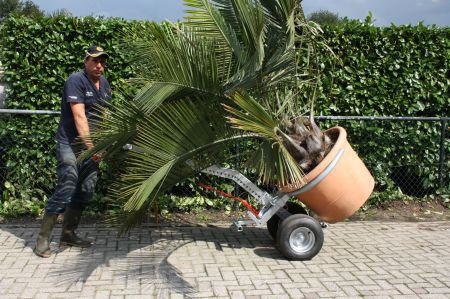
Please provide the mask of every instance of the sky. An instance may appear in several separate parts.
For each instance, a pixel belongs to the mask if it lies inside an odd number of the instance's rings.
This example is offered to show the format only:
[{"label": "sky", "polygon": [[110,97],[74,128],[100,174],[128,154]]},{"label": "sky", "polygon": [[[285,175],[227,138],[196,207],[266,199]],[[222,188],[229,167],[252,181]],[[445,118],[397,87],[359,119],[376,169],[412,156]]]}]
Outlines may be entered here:
[{"label": "sky", "polygon": [[[306,15],[321,10],[327,10],[338,14],[340,18],[346,16],[352,19],[365,19],[370,10],[375,20],[375,25],[382,26],[388,26],[392,23],[396,25],[410,24],[417,25],[421,20],[427,25],[435,24],[439,26],[450,26],[450,0],[303,0],[302,4]],[[121,17],[127,19],[147,20],[158,21],[169,20],[171,21],[182,20],[184,12],[183,0],[98,0],[94,1],[90,0],[33,0],[41,9],[49,13],[59,9],[66,9],[76,16],[99,15],[110,17]]]}]

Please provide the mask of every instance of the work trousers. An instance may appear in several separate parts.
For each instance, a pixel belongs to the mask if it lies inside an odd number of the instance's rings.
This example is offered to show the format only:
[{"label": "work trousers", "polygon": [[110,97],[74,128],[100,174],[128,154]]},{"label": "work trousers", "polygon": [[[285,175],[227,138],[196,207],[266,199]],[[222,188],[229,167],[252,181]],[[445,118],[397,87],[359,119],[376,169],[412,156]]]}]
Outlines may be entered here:
[{"label": "work trousers", "polygon": [[83,210],[93,196],[95,191],[95,187],[98,179],[98,164],[90,158],[77,165],[77,156],[81,148],[57,142],[56,155],[58,163],[57,168],[57,174],[58,180],[56,188],[53,194],[46,203],[45,211],[50,214],[62,214],[69,205],[72,209]]}]

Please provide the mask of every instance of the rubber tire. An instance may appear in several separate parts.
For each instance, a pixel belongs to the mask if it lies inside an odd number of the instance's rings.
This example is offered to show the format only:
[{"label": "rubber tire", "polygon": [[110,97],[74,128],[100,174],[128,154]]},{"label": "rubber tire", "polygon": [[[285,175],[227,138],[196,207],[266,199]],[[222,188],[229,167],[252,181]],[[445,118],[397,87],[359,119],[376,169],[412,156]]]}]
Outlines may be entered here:
[{"label": "rubber tire", "polygon": [[[275,213],[268,221],[266,225],[267,225],[267,229],[270,235],[273,239],[274,240],[276,240],[276,238],[280,222],[280,217],[276,214]],[[298,204],[294,202],[290,202],[288,201],[283,208],[286,209],[289,213],[294,214],[303,214],[308,215],[307,211],[299,204]]]},{"label": "rubber tire", "polygon": [[[300,260],[298,261],[310,260],[319,253],[323,245],[324,241],[324,234],[321,226],[319,222],[315,219],[307,215],[302,215],[298,214],[296,215],[292,215],[285,219],[280,225],[279,230],[277,236],[276,243],[279,250],[287,259],[292,260]],[[299,252],[292,248],[289,240],[292,232],[299,228],[305,228],[309,229],[310,233],[314,234],[315,240],[311,248],[303,252]]]}]

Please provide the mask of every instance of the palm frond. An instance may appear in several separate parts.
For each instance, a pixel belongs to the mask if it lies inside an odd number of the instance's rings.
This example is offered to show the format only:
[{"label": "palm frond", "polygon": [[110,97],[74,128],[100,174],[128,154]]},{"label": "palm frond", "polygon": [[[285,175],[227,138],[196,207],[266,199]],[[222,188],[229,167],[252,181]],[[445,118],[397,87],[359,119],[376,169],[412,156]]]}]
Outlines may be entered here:
[{"label": "palm frond", "polygon": [[120,180],[111,188],[115,198],[125,200],[124,208],[125,212],[136,215],[160,194],[185,178],[212,164],[219,163],[227,159],[227,149],[239,139],[256,137],[250,134],[244,135],[237,134],[224,125],[223,112],[218,102],[203,106],[204,98],[175,100],[160,107],[151,114],[143,115],[131,143],[139,148],[139,152],[130,152],[124,162],[124,172]]},{"label": "palm frond", "polygon": [[[269,175],[269,177],[261,177],[262,181],[273,181],[275,176],[281,184],[303,184],[303,174],[298,164],[285,147],[282,140],[279,135],[280,129],[278,125],[279,121],[273,118],[260,103],[247,94],[237,94],[231,98],[238,108],[225,105],[225,109],[233,115],[227,119],[234,127],[247,133],[255,134],[268,142],[272,144],[272,151],[268,151],[267,144],[266,145],[264,155],[272,160],[259,161],[256,166],[259,170],[259,175]],[[276,168],[276,173],[273,172]],[[276,165],[269,165],[273,163]]]},{"label": "palm frond", "polygon": [[286,32],[292,30],[295,26],[294,22],[296,10],[300,9],[300,5],[298,0],[280,0],[276,1],[270,0],[260,0],[262,6],[264,7],[267,19],[271,21],[272,24],[280,30]]},{"label": "palm frond", "polygon": [[163,184],[166,177],[171,170],[173,165],[176,161],[170,161],[152,173],[136,190],[133,195],[129,198],[124,206],[124,211],[135,211],[140,210],[145,202],[146,201],[142,199],[147,199],[153,193],[157,186]]},{"label": "palm frond", "polygon": [[214,40],[220,48],[225,57],[230,59],[233,57],[239,61],[245,61],[246,57],[245,49],[242,45],[239,21],[236,15],[235,7],[233,1],[225,0],[210,1],[204,0],[185,0],[184,2],[186,6],[191,8],[187,10],[187,16],[185,17],[186,25],[196,32],[198,32],[203,36]]}]

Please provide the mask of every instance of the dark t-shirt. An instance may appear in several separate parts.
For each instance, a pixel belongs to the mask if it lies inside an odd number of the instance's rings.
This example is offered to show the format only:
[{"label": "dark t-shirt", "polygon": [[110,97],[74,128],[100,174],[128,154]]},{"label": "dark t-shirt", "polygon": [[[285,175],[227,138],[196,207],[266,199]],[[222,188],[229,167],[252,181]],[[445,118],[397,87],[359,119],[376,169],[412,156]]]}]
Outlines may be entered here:
[{"label": "dark t-shirt", "polygon": [[94,105],[98,104],[103,105],[111,99],[111,89],[109,84],[105,77],[101,76],[100,79],[100,88],[98,91],[84,70],[71,74],[64,85],[64,90],[61,102],[61,116],[56,136],[56,141],[66,144],[72,144],[78,136],[78,132],[76,128],[71,108],[69,103],[84,103],[89,125],[91,127],[92,123],[91,121],[95,116]]}]

